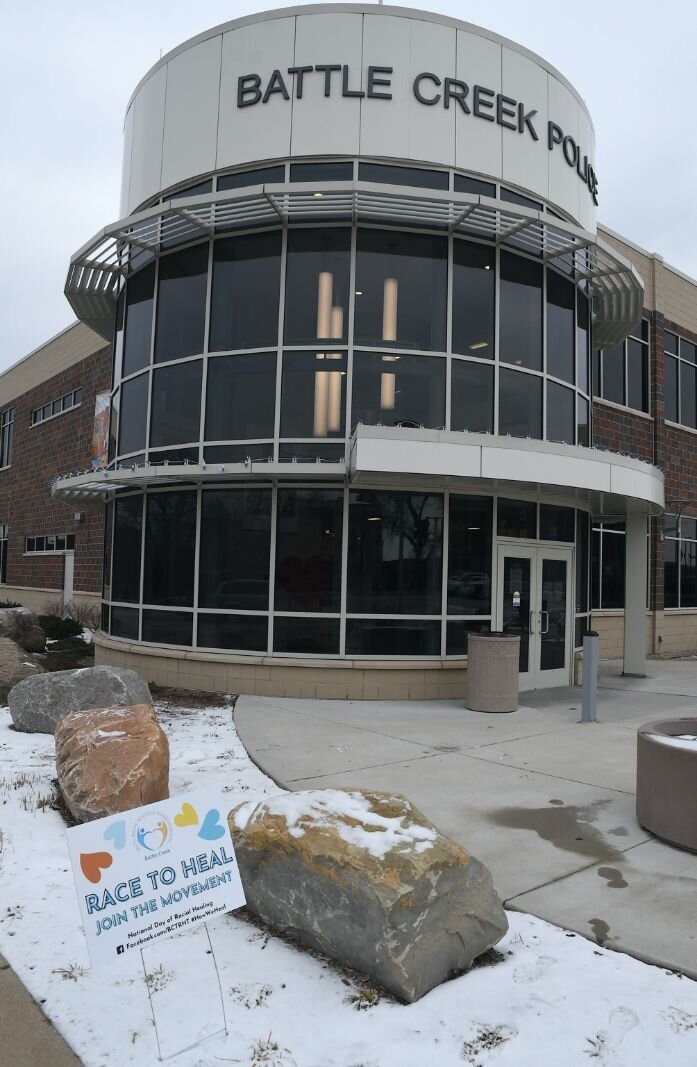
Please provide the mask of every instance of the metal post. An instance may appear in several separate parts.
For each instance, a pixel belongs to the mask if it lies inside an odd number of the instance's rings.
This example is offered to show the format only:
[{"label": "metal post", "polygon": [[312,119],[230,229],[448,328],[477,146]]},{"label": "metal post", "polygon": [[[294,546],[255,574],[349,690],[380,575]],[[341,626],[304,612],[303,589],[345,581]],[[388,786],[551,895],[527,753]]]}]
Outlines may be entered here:
[{"label": "metal post", "polygon": [[582,699],[582,716],[580,722],[585,723],[597,721],[597,690],[599,650],[598,633],[594,631],[586,631],[583,640],[583,676]]}]

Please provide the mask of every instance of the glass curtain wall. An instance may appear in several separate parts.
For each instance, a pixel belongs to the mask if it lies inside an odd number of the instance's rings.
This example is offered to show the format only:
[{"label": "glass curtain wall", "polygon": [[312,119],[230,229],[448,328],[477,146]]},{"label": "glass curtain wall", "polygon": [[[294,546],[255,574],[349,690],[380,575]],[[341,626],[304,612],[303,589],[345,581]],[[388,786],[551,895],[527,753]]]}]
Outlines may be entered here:
[{"label": "glass curtain wall", "polygon": [[196,489],[152,489],[118,496],[108,514],[114,542],[107,542],[103,624],[113,636],[146,642],[242,652],[358,657],[434,657],[466,655],[468,634],[488,630],[494,625],[496,537],[577,545],[577,633],[587,625],[589,522],[586,512],[548,504],[450,492],[356,489],[325,485],[265,486],[220,486]]},{"label": "glass curtain wall", "polygon": [[256,461],[343,462],[349,437],[357,424],[470,431],[582,444],[589,443],[589,307],[583,281],[573,279],[573,267],[555,268],[530,255],[465,238],[377,226],[298,226],[231,235],[164,252],[157,263],[150,262],[129,279],[118,306],[111,427],[111,460],[118,462],[242,462],[249,457]]}]

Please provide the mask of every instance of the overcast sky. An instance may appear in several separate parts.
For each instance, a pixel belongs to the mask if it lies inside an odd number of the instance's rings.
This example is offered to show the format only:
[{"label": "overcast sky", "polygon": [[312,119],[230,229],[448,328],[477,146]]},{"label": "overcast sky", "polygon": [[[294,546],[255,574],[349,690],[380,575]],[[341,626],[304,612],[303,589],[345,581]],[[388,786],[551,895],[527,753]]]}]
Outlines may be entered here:
[{"label": "overcast sky", "polygon": [[[70,256],[97,231],[118,217],[123,114],[131,93],[146,70],[163,54],[191,36],[221,22],[266,8],[293,6],[280,0],[116,0],[0,0],[0,187],[3,209],[0,267],[0,372],[72,322],[74,317],[62,293]],[[697,70],[697,4],[692,0],[586,0],[582,3],[545,0],[499,0],[486,4],[463,0],[425,0],[415,6],[452,15],[489,28],[533,50],[557,67],[583,95],[595,123],[600,221],[693,277],[697,277],[697,139],[694,115],[694,81]]]}]

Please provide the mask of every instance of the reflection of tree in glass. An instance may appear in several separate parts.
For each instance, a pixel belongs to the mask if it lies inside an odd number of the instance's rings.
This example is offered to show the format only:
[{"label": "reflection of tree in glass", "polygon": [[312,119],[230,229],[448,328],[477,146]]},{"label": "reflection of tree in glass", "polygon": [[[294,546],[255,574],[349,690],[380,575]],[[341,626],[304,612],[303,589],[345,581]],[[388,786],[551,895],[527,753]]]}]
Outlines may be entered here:
[{"label": "reflection of tree in glass", "polygon": [[424,560],[430,556],[440,535],[440,517],[425,514],[434,503],[438,507],[438,501],[428,495],[406,494],[402,497],[391,496],[383,505],[383,522],[385,531],[400,538],[400,557],[405,556],[403,539],[407,540],[414,560]]}]

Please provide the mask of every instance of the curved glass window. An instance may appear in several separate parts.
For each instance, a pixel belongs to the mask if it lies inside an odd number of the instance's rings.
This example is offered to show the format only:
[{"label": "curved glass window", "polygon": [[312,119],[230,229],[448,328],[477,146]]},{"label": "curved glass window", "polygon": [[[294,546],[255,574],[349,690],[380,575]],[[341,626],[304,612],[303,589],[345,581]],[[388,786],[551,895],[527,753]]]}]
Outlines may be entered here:
[{"label": "curved glass window", "polygon": [[221,351],[277,345],[280,274],[281,232],[276,231],[230,238],[214,241],[209,351]]},{"label": "curved glass window", "polygon": [[340,608],[341,580],[343,491],[334,489],[280,489],[278,495],[278,513],[276,551],[275,606],[276,611],[307,612],[338,612]]},{"label": "curved glass window", "polygon": [[499,375],[499,434],[538,439],[542,439],[542,399],[543,379],[539,376],[501,368]]},{"label": "curved glass window", "polygon": [[112,588],[111,595],[114,601],[136,602],[140,601],[140,583],[143,507],[143,499],[140,495],[118,499],[114,502],[114,547],[112,569]]},{"label": "curved glass window", "polygon": [[571,383],[574,381],[575,347],[575,284],[552,270],[547,270],[547,373]]},{"label": "curved glass window", "polygon": [[435,615],[441,612],[442,541],[443,533],[443,496],[435,494],[392,492],[352,491],[350,495],[348,551],[347,606],[349,614],[396,614]]},{"label": "curved glass window", "polygon": [[125,329],[123,348],[123,376],[125,377],[141,369],[150,363],[152,336],[155,266],[151,264],[128,278],[126,293]]},{"label": "curved glass window", "polygon": [[547,441],[571,444],[575,444],[574,415],[574,405],[575,393],[570,389],[564,387],[555,382],[549,381],[547,385],[547,424],[546,437]]},{"label": "curved glass window", "polygon": [[272,438],[274,434],[274,424],[277,357],[275,353],[242,354],[217,357],[208,361],[205,436],[208,441],[238,440]]},{"label": "curved glass window", "polygon": [[202,492],[201,516],[199,582],[199,607],[240,610],[267,611],[269,606],[269,561],[271,538],[271,491],[259,489],[212,489]]},{"label": "curved glass window", "polygon": [[542,265],[503,250],[500,255],[500,276],[499,357],[502,362],[537,370],[542,369]]},{"label": "curved glass window", "polygon": [[436,357],[357,352],[354,354],[353,371],[352,421],[354,426],[358,424],[420,427],[439,428],[445,425],[445,386],[446,364],[444,359]]},{"label": "curved glass window", "polygon": [[157,306],[157,319],[155,345],[155,362],[161,362],[199,354],[203,351],[208,264],[208,244],[201,244],[163,256],[159,263]]},{"label": "curved glass window", "polygon": [[455,615],[491,615],[492,525],[492,498],[454,495],[450,497],[449,522],[449,539],[447,593],[447,613]]},{"label": "curved glass window", "polygon": [[349,228],[328,229],[289,230],[287,242],[284,339],[287,345],[305,345],[327,340],[346,342],[348,334],[348,317],[351,232]]},{"label": "curved glass window", "polygon": [[344,436],[345,424],[347,359],[344,353],[290,351],[283,353],[280,437],[301,438]]},{"label": "curved glass window", "polygon": [[357,239],[355,337],[356,343],[381,346],[400,346],[421,350],[444,351],[446,340],[447,252],[447,239],[435,236],[384,230],[359,230]]},{"label": "curved glass window", "polygon": [[145,447],[149,384],[150,374],[146,372],[123,383],[121,390],[121,409],[118,424],[119,445],[118,452],[122,455],[137,452]]},{"label": "curved glass window", "polygon": [[153,389],[150,434],[150,446],[161,447],[198,441],[200,433],[202,360],[195,360],[157,369],[153,373]]},{"label": "curved glass window", "polygon": [[[148,493],[146,501],[146,521],[143,599],[146,604],[189,607],[193,606],[194,566],[196,535],[196,493],[188,491]],[[145,617],[143,618],[144,640],[161,640],[145,637]]]},{"label": "curved glass window", "polygon": [[493,359],[495,352],[494,347],[495,275],[495,250],[489,246],[455,240],[453,246],[452,347],[453,352],[484,358]]},{"label": "curved glass window", "polygon": [[493,433],[494,367],[485,364],[453,359],[451,365],[451,404],[450,429],[455,430],[484,433]]}]

